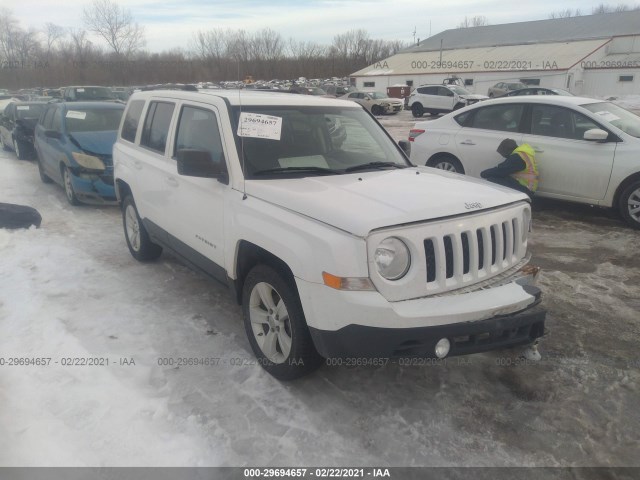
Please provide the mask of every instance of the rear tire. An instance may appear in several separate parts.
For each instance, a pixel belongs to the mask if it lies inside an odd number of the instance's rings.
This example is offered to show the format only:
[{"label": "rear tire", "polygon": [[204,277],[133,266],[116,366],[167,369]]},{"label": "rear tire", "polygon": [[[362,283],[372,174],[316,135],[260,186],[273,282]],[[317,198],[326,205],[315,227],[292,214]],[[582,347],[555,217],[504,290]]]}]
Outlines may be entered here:
[{"label": "rear tire", "polygon": [[636,180],[625,188],[620,197],[619,202],[619,211],[627,223],[634,229],[640,229],[640,181]]},{"label": "rear tire", "polygon": [[122,204],[123,226],[127,245],[132,256],[137,260],[141,262],[146,262],[155,260],[162,254],[162,247],[152,242],[144,225],[140,218],[134,201],[132,196],[128,195],[124,200]]},{"label": "rear tire", "polygon": [[441,155],[433,158],[428,161],[426,165],[427,166],[455,173],[465,174],[464,168],[461,163],[458,159],[450,155]]},{"label": "rear tire", "polygon": [[14,151],[18,159],[23,160],[27,159],[26,150],[24,143],[21,143],[19,140],[15,139],[13,141],[14,147]]},{"label": "rear tire", "polygon": [[245,280],[243,288],[243,313],[245,330],[252,349],[262,367],[275,378],[283,381],[295,379],[306,375],[319,367],[324,359],[316,351],[307,325],[297,291],[285,275],[268,265],[257,265],[250,271]]},{"label": "rear tire", "polygon": [[37,161],[39,174],[40,178],[43,183],[48,184],[52,183],[52,180],[45,172],[41,161],[39,155],[37,155]]},{"label": "rear tire", "polygon": [[419,103],[414,103],[411,108],[413,116],[416,118],[422,117],[424,115],[424,111],[423,106]]}]

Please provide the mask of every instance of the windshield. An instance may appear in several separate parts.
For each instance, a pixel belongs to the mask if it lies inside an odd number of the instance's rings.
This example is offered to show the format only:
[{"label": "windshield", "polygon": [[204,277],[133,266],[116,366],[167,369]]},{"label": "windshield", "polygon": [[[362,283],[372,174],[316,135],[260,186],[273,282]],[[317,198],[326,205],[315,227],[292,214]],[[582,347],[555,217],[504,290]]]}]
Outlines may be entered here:
[{"label": "windshield", "polygon": [[596,115],[599,120],[607,122],[628,134],[635,137],[640,138],[640,117],[637,115],[619,106],[609,102],[585,104],[581,106]]},{"label": "windshield", "polygon": [[89,108],[75,109],[68,110],[65,115],[66,129],[69,133],[103,131],[113,131],[118,130],[121,118],[124,110],[124,106],[121,108],[109,108],[93,109]]},{"label": "windshield", "polygon": [[17,119],[38,118],[44,109],[46,105],[16,105],[16,115]]},{"label": "windshield", "polygon": [[453,85],[449,85],[448,88],[454,92],[459,95],[469,95],[472,93],[467,90],[461,87]]},{"label": "windshield", "polygon": [[[262,133],[270,138],[258,138],[245,135],[237,138],[239,152],[244,152],[243,169],[247,178],[266,178],[257,172],[265,171],[274,172],[269,176],[280,178],[294,171],[299,175],[326,174],[345,174],[347,169],[375,162],[379,163],[370,169],[407,167],[408,164],[401,152],[384,131],[365,111],[359,108],[298,106],[294,107],[262,107],[242,106],[243,118],[250,117],[256,119],[261,115],[266,115],[281,126]],[[234,108],[236,126],[233,131],[238,131],[239,107]],[[381,161],[390,165],[379,165]]]},{"label": "windshield", "polygon": [[115,97],[110,89],[105,87],[80,87],[75,89],[76,95],[76,100],[106,100],[115,99]]},{"label": "windshield", "polygon": [[376,92],[372,92],[368,94],[370,95],[372,99],[384,99],[389,98],[387,94]]}]

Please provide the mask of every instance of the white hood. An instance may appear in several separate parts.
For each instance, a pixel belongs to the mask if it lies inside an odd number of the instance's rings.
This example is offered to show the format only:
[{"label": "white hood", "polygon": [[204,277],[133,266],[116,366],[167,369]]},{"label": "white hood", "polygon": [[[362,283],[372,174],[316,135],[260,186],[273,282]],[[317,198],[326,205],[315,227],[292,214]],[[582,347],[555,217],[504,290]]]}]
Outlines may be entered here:
[{"label": "white hood", "polygon": [[362,237],[374,229],[474,212],[480,209],[492,208],[528,198],[525,194],[481,180],[426,167],[414,167],[405,169],[364,172],[342,175],[315,176],[303,178],[264,180],[247,180],[245,187],[248,195],[282,207]]}]

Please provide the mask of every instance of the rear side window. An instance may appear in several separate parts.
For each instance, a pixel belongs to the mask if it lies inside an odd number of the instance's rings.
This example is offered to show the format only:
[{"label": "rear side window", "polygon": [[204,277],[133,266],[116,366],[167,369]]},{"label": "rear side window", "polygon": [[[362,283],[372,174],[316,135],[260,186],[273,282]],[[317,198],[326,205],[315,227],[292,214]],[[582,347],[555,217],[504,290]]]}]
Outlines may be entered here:
[{"label": "rear side window", "polygon": [[144,105],[144,100],[131,101],[128,107],[124,122],[123,123],[121,134],[121,138],[134,143],[137,132],[139,123],[139,122]]},{"label": "rear side window", "polygon": [[523,104],[504,104],[481,108],[475,111],[475,114],[469,126],[473,128],[478,128],[492,130],[515,132],[518,131],[523,111]]},{"label": "rear side window", "polygon": [[189,106],[184,106],[181,112],[177,131],[174,158],[177,154],[178,150],[187,149],[191,149],[208,152],[213,162],[223,162],[223,152],[217,119],[215,115],[212,111]]},{"label": "rear side window", "polygon": [[173,103],[161,102],[151,102],[145,121],[140,144],[160,153],[164,153],[165,151],[169,128],[175,106]]}]

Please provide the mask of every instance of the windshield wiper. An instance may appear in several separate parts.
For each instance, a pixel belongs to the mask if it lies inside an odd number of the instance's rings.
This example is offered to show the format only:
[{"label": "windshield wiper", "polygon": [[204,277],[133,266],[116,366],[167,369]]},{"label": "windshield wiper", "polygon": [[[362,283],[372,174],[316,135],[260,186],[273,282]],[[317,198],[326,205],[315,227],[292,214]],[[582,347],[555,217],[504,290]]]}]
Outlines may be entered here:
[{"label": "windshield wiper", "polygon": [[306,173],[329,174],[337,174],[342,173],[341,171],[328,168],[311,166],[300,166],[296,167],[280,167],[261,170],[255,172],[252,174],[256,176],[263,175],[267,175],[277,173]]},{"label": "windshield wiper", "polygon": [[380,168],[391,167],[399,169],[407,168],[407,165],[398,164],[393,162],[385,162],[377,161],[375,162],[371,162],[350,167],[346,168],[344,172],[352,172],[361,170],[365,170],[371,168]]}]

